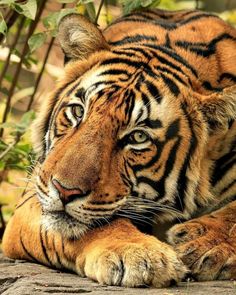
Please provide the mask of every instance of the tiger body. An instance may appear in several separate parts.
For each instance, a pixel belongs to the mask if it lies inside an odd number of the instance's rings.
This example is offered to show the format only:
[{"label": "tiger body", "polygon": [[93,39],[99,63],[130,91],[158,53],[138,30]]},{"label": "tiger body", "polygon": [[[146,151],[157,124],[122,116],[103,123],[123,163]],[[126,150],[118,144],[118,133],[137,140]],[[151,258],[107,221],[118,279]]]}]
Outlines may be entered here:
[{"label": "tiger body", "polygon": [[[159,10],[149,10],[133,13],[116,21],[102,33],[92,24],[84,18],[73,15],[64,18],[59,27],[59,39],[68,63],[64,75],[53,94],[43,107],[35,125],[34,139],[39,158],[34,174],[7,227],[3,241],[3,251],[9,257],[27,259],[58,268],[66,268],[105,284],[128,286],[152,285],[158,287],[167,286],[173,281],[181,281],[189,270],[194,277],[200,280],[236,278],[236,89],[236,30],[215,16],[201,11],[188,11],[170,12]],[[175,221],[180,219],[186,222],[174,226],[168,233],[169,245],[137,229],[147,222],[150,227],[156,222]]]}]

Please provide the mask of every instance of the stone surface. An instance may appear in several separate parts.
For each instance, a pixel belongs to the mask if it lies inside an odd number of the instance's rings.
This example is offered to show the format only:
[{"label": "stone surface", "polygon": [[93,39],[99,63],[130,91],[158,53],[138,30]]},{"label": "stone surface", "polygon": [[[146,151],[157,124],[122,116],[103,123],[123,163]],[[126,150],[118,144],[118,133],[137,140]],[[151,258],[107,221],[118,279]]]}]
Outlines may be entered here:
[{"label": "stone surface", "polygon": [[192,294],[201,295],[229,295],[233,294],[236,295],[236,284],[232,281],[224,281],[206,282],[202,283],[194,282],[181,283],[178,287],[174,287],[166,289],[140,288],[135,289],[100,285],[87,279],[81,278],[74,274],[68,273],[64,273],[39,265],[31,263],[25,261],[13,260],[4,257],[0,253],[0,294],[9,295],[29,295],[50,294],[54,295],[63,294],[80,294],[103,295],[113,294],[118,295],[122,294],[129,295],[141,294],[150,295],[188,295]]}]

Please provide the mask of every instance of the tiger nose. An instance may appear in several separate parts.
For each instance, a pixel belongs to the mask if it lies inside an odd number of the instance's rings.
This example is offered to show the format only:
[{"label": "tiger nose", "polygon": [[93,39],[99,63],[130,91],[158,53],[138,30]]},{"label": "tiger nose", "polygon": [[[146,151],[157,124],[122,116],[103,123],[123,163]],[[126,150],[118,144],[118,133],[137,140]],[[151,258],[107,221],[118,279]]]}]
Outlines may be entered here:
[{"label": "tiger nose", "polygon": [[59,193],[59,197],[63,204],[64,205],[65,205],[75,200],[80,199],[89,195],[91,191],[84,192],[81,190],[77,188],[75,188],[69,189],[65,187],[56,179],[52,179],[52,182],[55,187]]}]

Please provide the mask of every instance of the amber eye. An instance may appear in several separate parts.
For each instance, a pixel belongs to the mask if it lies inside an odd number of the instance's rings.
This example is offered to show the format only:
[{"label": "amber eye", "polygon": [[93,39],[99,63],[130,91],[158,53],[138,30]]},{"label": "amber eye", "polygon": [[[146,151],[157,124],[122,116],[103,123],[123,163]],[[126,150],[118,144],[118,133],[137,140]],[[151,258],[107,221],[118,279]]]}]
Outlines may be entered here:
[{"label": "amber eye", "polygon": [[84,113],[84,108],[80,105],[76,105],[72,106],[72,112],[73,114],[76,118],[81,119],[83,117]]},{"label": "amber eye", "polygon": [[146,142],[148,139],[149,141],[149,138],[147,134],[145,132],[141,131],[135,131],[130,135],[130,139],[131,143],[136,144],[140,144]]}]

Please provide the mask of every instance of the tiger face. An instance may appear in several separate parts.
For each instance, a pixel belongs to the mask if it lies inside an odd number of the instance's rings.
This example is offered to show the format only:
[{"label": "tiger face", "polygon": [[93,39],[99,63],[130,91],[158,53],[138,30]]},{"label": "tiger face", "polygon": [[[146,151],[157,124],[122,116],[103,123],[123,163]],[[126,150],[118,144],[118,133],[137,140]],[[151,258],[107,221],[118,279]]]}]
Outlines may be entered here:
[{"label": "tiger face", "polygon": [[59,38],[64,51],[70,59],[60,83],[48,102],[43,108],[36,124],[36,143],[40,145],[40,159],[36,174],[37,179],[36,184],[37,194],[43,210],[43,221],[46,227],[52,228],[71,238],[80,236],[89,229],[118,216],[125,217],[144,222],[146,213],[165,219],[177,217],[187,218],[195,209],[194,198],[201,182],[204,181],[207,192],[207,180],[202,178],[203,173],[202,163],[209,134],[208,125],[204,117],[204,109],[198,94],[194,93],[188,85],[188,77],[183,77],[182,82],[169,83],[159,70],[161,66],[154,53],[141,54],[142,46],[131,56],[125,55],[125,49],[112,50],[98,29],[81,16],[72,15],[63,19],[59,28]]}]

